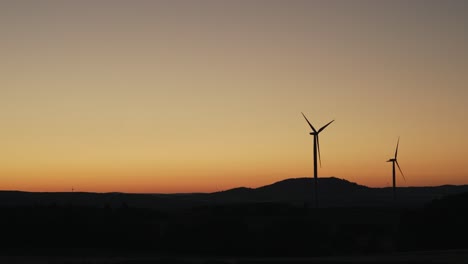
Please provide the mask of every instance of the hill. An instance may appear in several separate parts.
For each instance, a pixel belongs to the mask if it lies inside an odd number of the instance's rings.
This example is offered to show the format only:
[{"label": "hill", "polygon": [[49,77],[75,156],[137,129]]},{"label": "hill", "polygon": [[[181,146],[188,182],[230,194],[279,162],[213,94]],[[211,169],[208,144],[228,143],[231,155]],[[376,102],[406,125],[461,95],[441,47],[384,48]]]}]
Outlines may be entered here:
[{"label": "hill", "polygon": [[[268,185],[257,188],[248,188],[242,187],[214,193],[174,194],[139,194],[117,193],[87,193],[83,192],[65,193],[38,193],[14,191],[0,191],[0,207],[69,205],[118,208],[123,207],[153,208],[164,210],[169,210],[200,206],[239,203],[282,203],[301,207],[311,205],[313,201],[314,184],[312,178],[295,178],[284,180]],[[399,187],[397,191],[398,201],[394,203],[392,197],[392,188],[371,188],[331,176],[330,178],[319,178],[319,201],[321,207],[379,207],[383,206],[420,207],[429,202],[443,196],[468,192],[468,185],[455,186],[449,185],[434,187]]]},{"label": "hill", "polygon": [[[294,178],[284,180],[254,189],[244,188],[239,188],[211,194],[217,202],[270,202],[291,203],[295,205],[303,206],[305,204],[312,203],[314,186],[314,182],[312,178]],[[323,205],[327,207],[332,206],[339,206],[346,205],[346,196],[359,196],[368,191],[368,187],[360,185],[341,179],[333,177],[329,178],[319,178],[319,193],[320,201],[324,202]]]}]

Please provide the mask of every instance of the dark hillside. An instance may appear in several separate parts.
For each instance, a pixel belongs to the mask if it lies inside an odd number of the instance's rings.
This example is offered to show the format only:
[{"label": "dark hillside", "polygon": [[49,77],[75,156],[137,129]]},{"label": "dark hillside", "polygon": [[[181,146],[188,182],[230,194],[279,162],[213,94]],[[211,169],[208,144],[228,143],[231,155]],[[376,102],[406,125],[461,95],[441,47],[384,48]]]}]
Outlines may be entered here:
[{"label": "dark hillside", "polygon": [[[178,210],[191,207],[228,204],[269,202],[284,203],[300,207],[313,205],[314,182],[313,178],[297,178],[295,179],[288,179],[258,188],[247,188],[243,187],[215,193],[159,194],[98,193],[86,193],[82,192],[66,193],[37,193],[13,191],[0,191],[0,207],[35,206],[48,206],[52,205],[63,206],[69,205],[82,206],[119,208],[128,206],[138,208],[149,208],[161,210]],[[453,194],[468,192],[468,185],[456,186],[420,187],[402,187],[397,189],[397,203],[393,201],[392,188],[371,188],[353,183],[345,180],[332,177],[330,178],[319,178],[318,182],[320,207],[383,207],[388,206],[411,207],[421,207],[434,199]]]}]

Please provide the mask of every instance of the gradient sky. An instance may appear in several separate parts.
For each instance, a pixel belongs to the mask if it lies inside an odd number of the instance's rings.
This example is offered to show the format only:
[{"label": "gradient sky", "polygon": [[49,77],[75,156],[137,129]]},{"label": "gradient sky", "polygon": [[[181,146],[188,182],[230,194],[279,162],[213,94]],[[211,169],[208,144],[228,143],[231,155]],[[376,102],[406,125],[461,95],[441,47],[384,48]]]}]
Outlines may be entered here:
[{"label": "gradient sky", "polygon": [[287,178],[313,176],[312,138],[300,112],[304,112],[316,128],[336,119],[321,135],[322,163],[318,176],[334,176],[370,186],[386,187],[391,185],[391,163],[384,162],[392,157],[397,139],[401,135],[399,160],[408,181],[396,180],[402,186],[468,184],[468,5],[466,1],[155,1],[32,1],[5,0],[0,3],[0,189],[37,191],[83,191],[159,192],[164,193],[217,191],[239,186],[256,187]]}]

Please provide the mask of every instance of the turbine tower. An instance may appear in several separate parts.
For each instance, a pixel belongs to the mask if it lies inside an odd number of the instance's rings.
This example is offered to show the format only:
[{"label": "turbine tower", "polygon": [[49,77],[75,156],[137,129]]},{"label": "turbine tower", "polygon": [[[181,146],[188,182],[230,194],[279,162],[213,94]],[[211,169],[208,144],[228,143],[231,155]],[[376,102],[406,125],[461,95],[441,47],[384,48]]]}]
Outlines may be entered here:
[{"label": "turbine tower", "polygon": [[394,158],[388,160],[387,162],[392,162],[392,170],[393,188],[393,198],[395,202],[396,200],[396,175],[395,164],[396,164],[404,180],[406,181],[405,177],[403,173],[397,160],[397,156],[398,152],[399,142],[400,138],[398,138],[395,154]]},{"label": "turbine tower", "polygon": [[321,168],[321,159],[320,155],[319,138],[319,133],[323,131],[327,126],[331,124],[334,120],[331,121],[322,127],[317,131],[302,112],[301,113],[313,131],[308,134],[315,136],[314,137],[314,145],[313,149],[314,165],[314,192],[315,204],[315,208],[318,208],[318,191],[317,193],[318,179],[317,157],[317,153],[318,153],[318,157]]}]

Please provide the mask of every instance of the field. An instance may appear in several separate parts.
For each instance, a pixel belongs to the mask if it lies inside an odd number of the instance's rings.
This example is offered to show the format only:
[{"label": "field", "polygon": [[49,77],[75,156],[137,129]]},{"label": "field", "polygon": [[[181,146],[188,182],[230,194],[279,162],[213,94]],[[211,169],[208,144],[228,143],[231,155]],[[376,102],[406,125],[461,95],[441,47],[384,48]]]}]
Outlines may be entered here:
[{"label": "field", "polygon": [[140,256],[112,257],[97,256],[87,257],[64,257],[30,256],[26,257],[16,256],[0,257],[0,263],[25,264],[150,264],[154,263],[169,264],[183,263],[190,264],[252,264],[284,264],[288,263],[295,264],[322,264],[369,263],[404,264],[402,263],[438,263],[457,264],[468,263],[468,250],[452,250],[450,251],[416,252],[384,255],[362,256],[321,257],[313,258],[240,258],[218,257],[183,257],[179,258],[175,257]]}]

